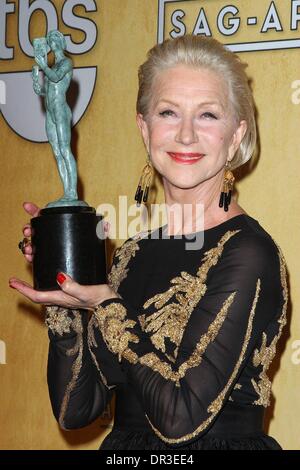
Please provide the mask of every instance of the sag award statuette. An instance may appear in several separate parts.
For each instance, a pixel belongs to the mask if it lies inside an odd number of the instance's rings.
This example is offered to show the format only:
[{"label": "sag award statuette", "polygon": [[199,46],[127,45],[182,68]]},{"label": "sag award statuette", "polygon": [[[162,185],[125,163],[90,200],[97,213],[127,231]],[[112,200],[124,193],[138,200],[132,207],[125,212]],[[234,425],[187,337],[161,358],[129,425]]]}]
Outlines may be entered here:
[{"label": "sag award statuette", "polygon": [[[57,163],[58,170],[63,186],[64,193],[61,198],[47,204],[45,208],[41,210],[40,215],[31,219],[32,233],[31,241],[34,253],[33,268],[34,287],[38,290],[57,290],[56,274],[61,271],[65,272],[71,276],[78,282],[84,285],[106,283],[105,243],[102,227],[102,217],[96,215],[96,211],[85,202],[78,200],[77,191],[77,169],[75,160],[71,150],[71,128],[72,114],[66,100],[66,93],[71,82],[73,69],[71,59],[65,56],[66,42],[63,34],[58,31],[50,31],[45,38],[34,39],[33,43],[35,60],[38,65],[34,65],[32,70],[33,88],[37,95],[44,97],[46,113],[46,133]],[[52,50],[56,59],[51,69],[47,63],[47,55]],[[39,68],[44,72],[44,85],[39,84]]]}]

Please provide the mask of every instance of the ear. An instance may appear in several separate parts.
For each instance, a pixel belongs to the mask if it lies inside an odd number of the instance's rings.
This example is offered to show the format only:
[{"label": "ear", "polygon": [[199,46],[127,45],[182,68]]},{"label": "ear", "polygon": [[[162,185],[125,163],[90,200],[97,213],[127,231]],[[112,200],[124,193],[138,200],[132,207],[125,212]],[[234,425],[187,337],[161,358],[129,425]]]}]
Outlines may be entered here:
[{"label": "ear", "polygon": [[247,122],[243,119],[239,124],[239,125],[234,132],[232,139],[232,141],[229,148],[229,155],[228,159],[230,162],[233,158],[240,145],[247,130]]},{"label": "ear", "polygon": [[149,155],[150,147],[149,130],[147,122],[144,119],[143,115],[139,113],[139,114],[136,115],[136,118],[137,124],[140,130],[145,146],[148,153]]}]

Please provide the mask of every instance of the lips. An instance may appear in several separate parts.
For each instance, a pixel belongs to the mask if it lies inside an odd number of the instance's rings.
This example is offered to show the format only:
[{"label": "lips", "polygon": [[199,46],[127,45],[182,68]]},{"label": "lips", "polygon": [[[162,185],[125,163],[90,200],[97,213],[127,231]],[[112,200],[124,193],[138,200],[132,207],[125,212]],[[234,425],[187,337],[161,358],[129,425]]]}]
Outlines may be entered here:
[{"label": "lips", "polygon": [[187,164],[191,164],[195,163],[205,156],[203,155],[205,154],[195,153],[183,153],[171,152],[167,152],[168,154],[171,158],[179,163]]}]

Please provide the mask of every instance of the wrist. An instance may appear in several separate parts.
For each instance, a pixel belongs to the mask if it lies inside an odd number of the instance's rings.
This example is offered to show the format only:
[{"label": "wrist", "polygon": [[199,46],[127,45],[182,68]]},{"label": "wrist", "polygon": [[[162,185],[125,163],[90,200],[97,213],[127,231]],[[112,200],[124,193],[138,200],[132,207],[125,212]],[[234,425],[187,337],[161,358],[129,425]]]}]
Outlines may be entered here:
[{"label": "wrist", "polygon": [[95,308],[94,307],[95,311],[98,307],[102,306],[103,303],[109,300],[113,300],[113,299],[117,300],[118,299],[122,299],[122,297],[116,292],[111,289],[110,286],[107,285],[104,292],[102,292],[101,296],[96,303]]}]

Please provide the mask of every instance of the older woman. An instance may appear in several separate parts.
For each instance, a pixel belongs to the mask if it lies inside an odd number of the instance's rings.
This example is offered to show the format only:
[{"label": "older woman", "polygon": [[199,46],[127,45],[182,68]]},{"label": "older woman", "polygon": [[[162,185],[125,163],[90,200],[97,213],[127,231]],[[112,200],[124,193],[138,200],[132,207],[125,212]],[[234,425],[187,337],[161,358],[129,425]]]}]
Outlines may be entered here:
[{"label": "older woman", "polygon": [[[147,61],[140,68],[137,119],[149,157],[136,194],[137,202],[147,198],[152,165],[162,177],[167,207],[189,205],[194,208],[201,204],[204,209],[204,226],[199,228],[196,211],[181,212],[180,228],[169,210],[167,224],[154,231],[140,234],[127,240],[116,252],[107,285],[80,286],[64,272],[57,277],[61,292],[37,292],[23,282],[13,278],[10,284],[35,302],[46,304],[50,341],[48,372],[49,391],[54,413],[62,428],[71,429],[87,425],[100,415],[115,391],[116,405],[114,428],[101,445],[100,449],[166,449],[173,447],[188,449],[280,449],[280,445],[263,431],[264,408],[269,405],[270,387],[267,371],[275,355],[276,345],[286,321],[287,293],[285,261],[280,250],[268,233],[231,198],[233,178],[231,171],[251,158],[256,138],[253,101],[243,66],[238,58],[214,39],[186,36],[156,46],[149,52]],[[203,236],[203,245],[195,249],[186,249],[192,233]],[[39,211],[32,203],[24,206],[31,215]],[[26,259],[32,260],[31,246],[26,248]],[[31,234],[28,225],[23,234]],[[85,309],[93,311],[90,319]]]}]

